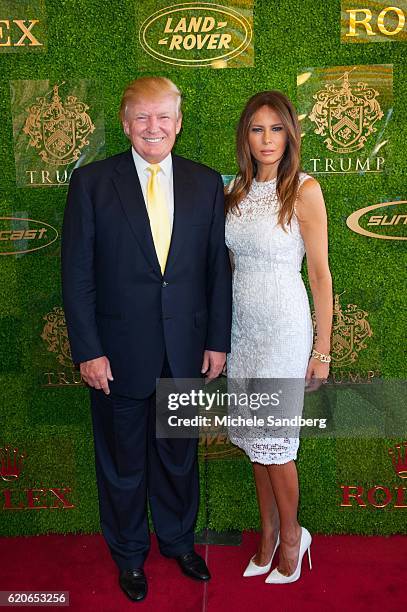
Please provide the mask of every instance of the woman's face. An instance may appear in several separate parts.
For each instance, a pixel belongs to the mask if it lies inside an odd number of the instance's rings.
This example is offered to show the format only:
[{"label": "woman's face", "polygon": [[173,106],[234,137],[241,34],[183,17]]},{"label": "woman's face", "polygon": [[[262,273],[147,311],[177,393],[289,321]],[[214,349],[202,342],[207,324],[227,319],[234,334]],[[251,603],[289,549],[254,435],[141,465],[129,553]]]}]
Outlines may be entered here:
[{"label": "woman's face", "polygon": [[249,130],[249,146],[252,155],[257,162],[258,169],[262,168],[271,170],[274,165],[277,170],[278,165],[284,154],[287,142],[287,132],[278,113],[267,106],[263,106],[253,115]]}]

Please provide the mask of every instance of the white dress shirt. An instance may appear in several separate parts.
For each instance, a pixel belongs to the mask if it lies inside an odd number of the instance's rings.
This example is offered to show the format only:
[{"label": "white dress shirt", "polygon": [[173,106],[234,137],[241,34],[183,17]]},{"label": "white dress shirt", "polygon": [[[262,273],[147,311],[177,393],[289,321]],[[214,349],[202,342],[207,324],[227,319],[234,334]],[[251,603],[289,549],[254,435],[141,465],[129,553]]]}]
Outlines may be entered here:
[{"label": "white dress shirt", "polygon": [[[157,175],[157,178],[165,196],[166,202],[168,209],[171,232],[172,232],[174,212],[173,178],[172,163],[172,158],[171,153],[159,163],[160,169]],[[147,207],[147,186],[150,173],[147,169],[152,165],[141,157],[132,146],[132,154],[138,176],[146,205]]]}]

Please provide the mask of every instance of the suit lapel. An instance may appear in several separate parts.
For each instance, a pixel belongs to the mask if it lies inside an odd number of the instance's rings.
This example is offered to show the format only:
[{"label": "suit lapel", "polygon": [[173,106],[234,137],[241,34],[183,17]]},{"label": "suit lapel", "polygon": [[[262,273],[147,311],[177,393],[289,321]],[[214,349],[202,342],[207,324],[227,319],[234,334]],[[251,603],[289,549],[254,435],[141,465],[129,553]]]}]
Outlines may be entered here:
[{"label": "suit lapel", "polygon": [[161,277],[161,272],[152,237],[146,206],[131,151],[131,149],[123,154],[117,166],[113,181],[118,192],[122,207],[137,241],[144,255],[148,262]]},{"label": "suit lapel", "polygon": [[193,184],[190,176],[185,169],[182,158],[172,155],[173,169],[174,212],[174,219],[171,243],[166,268],[166,272],[171,271],[182,247],[190,230],[190,226],[193,210],[192,202],[193,188]]}]

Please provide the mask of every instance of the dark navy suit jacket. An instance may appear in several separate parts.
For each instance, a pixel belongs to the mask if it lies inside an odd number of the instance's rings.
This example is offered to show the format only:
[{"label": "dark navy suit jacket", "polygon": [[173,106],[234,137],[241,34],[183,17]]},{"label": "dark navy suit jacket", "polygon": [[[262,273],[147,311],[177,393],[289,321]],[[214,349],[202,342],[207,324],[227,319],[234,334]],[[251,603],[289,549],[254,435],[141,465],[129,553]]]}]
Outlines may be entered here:
[{"label": "dark navy suit jacket", "polygon": [[231,304],[231,270],[224,238],[224,206],[222,181],[219,174],[206,166],[173,155],[174,217],[171,245],[164,276],[160,269],[153,242],[145,203],[130,148],[127,152],[75,169],[71,179],[64,219],[62,241],[62,274],[64,307],[73,361],[78,363],[106,355],[110,361],[114,380],[110,385],[111,390],[121,395],[139,398],[146,397],[154,391],[156,380],[160,375],[165,352],[174,378],[199,378],[204,349],[225,352],[230,350]]}]

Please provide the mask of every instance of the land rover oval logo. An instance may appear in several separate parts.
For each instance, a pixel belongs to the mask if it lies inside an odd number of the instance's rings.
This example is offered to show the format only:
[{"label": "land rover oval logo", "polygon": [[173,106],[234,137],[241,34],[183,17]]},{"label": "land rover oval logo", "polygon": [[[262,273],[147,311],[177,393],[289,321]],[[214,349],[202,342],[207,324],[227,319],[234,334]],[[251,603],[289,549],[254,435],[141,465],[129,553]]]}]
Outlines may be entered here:
[{"label": "land rover oval logo", "polygon": [[141,24],[139,37],[141,45],[147,53],[156,59],[165,63],[193,67],[211,66],[215,67],[224,66],[230,60],[243,53],[250,43],[252,38],[252,28],[246,17],[234,9],[220,5],[203,2],[192,2],[165,7],[154,13]]},{"label": "land rover oval logo", "polygon": [[393,201],[373,205],[365,207],[356,211],[349,216],[346,221],[347,226],[353,231],[359,234],[372,238],[390,240],[407,240],[407,214],[406,207],[407,201]]},{"label": "land rover oval logo", "polygon": [[56,241],[58,237],[58,231],[50,225],[41,221],[30,219],[15,217],[0,217],[0,255],[12,255],[28,253],[44,248]]}]

